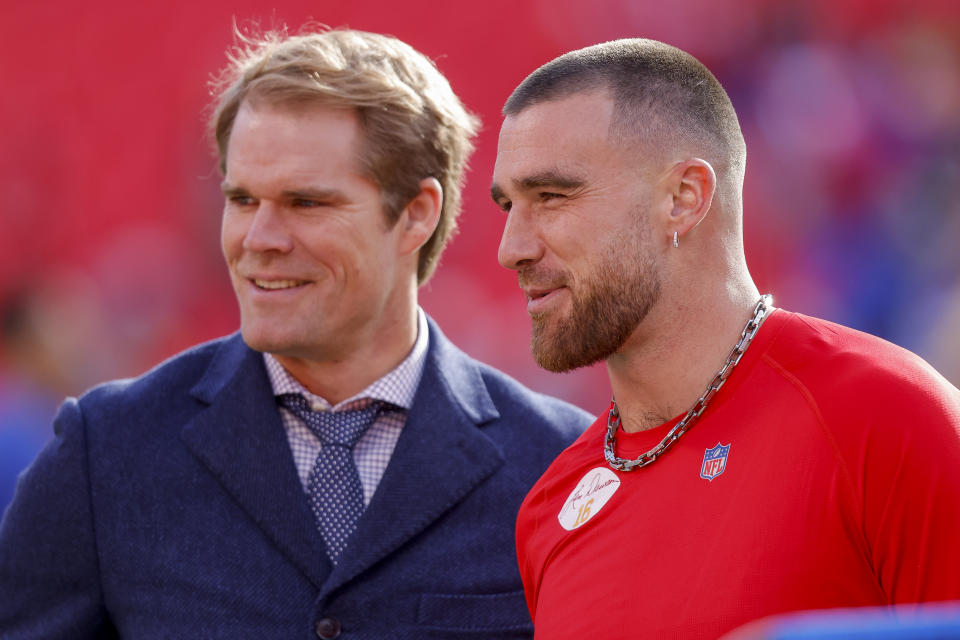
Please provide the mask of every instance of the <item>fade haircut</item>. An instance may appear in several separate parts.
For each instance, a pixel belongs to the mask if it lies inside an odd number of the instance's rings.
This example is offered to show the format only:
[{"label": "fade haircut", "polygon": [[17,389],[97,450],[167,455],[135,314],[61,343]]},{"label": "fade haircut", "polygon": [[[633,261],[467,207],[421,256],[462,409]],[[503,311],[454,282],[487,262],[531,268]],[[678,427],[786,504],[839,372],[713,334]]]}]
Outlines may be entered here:
[{"label": "fade haircut", "polygon": [[515,89],[502,109],[505,116],[512,116],[538,103],[565,98],[574,94],[598,90],[609,90],[615,104],[609,133],[612,139],[629,145],[639,138],[650,143],[645,148],[667,152],[678,147],[685,151],[705,155],[714,167],[721,181],[727,176],[737,193],[742,186],[746,148],[735,110],[726,92],[712,73],[691,55],[675,47],[653,40],[637,38],[612,41],[569,52],[538,68]]},{"label": "fade haircut", "polygon": [[237,31],[238,48],[229,56],[229,65],[212,84],[215,97],[210,123],[211,133],[216,142],[220,170],[225,173],[231,129],[242,102],[261,102],[274,106],[304,107],[315,106],[349,109],[357,113],[363,136],[358,160],[360,172],[380,187],[384,214],[389,226],[394,225],[403,209],[420,192],[420,182],[427,177],[437,178],[443,190],[443,201],[437,229],[419,251],[418,281],[421,285],[432,275],[445,245],[454,232],[460,208],[463,177],[480,121],[466,110],[446,80],[430,60],[410,46],[394,37],[353,30],[321,30],[289,37],[284,29],[249,38]]}]

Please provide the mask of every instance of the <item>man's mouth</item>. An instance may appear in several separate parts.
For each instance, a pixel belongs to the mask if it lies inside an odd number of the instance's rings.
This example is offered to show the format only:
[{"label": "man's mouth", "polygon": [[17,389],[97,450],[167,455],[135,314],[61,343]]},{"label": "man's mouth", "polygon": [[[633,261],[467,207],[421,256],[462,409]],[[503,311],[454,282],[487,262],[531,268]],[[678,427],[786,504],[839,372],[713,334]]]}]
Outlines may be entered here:
[{"label": "man's mouth", "polygon": [[525,292],[526,296],[528,300],[536,300],[545,297],[557,289],[555,288],[550,288],[548,289],[530,289]]},{"label": "man's mouth", "polygon": [[561,293],[569,288],[566,284],[570,281],[566,273],[560,270],[541,269],[536,270],[532,269],[522,269],[518,271],[518,283],[527,300],[527,310],[531,315],[542,313],[554,305],[557,300],[562,299]]},{"label": "man's mouth", "polygon": [[272,280],[252,279],[253,282],[257,288],[265,290],[278,290],[294,288],[307,284],[310,281],[300,280],[292,280],[288,279],[282,280]]},{"label": "man's mouth", "polygon": [[558,297],[558,296],[566,287],[560,286],[555,288],[543,289],[529,289],[525,291],[526,296],[528,301],[527,306],[528,313],[533,314],[538,314],[547,310]]}]

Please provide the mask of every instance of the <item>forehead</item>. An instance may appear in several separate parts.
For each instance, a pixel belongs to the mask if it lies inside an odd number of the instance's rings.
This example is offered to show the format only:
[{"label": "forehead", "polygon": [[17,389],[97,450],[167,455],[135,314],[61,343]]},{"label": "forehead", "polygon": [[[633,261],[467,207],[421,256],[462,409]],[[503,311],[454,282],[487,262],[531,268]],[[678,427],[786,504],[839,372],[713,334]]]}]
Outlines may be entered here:
[{"label": "forehead", "polygon": [[500,132],[497,160],[494,172],[494,181],[499,183],[515,180],[549,169],[579,171],[608,164],[615,149],[610,138],[610,125],[614,104],[608,92],[597,90],[535,104],[505,119]]},{"label": "forehead", "polygon": [[277,105],[262,101],[253,102],[245,100],[238,110],[228,142],[226,164],[228,174],[248,168],[271,174],[334,171],[354,172],[361,136],[358,117],[353,110],[314,105]]}]

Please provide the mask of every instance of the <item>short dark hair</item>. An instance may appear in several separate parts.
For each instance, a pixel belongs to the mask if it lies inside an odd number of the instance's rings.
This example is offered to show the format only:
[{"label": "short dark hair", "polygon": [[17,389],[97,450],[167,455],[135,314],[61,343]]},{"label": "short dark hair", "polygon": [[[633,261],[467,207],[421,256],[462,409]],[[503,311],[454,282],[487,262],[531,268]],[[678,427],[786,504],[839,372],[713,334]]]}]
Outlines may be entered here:
[{"label": "short dark hair", "polygon": [[638,38],[606,42],[567,53],[542,66],[529,75],[513,92],[502,109],[505,116],[515,115],[537,103],[560,99],[579,93],[605,89],[611,92],[614,104],[610,133],[621,136],[687,141],[709,155],[718,172],[726,170],[742,179],[746,150],[736,113],[728,95],[714,75],[693,56],[673,46],[653,40]]}]

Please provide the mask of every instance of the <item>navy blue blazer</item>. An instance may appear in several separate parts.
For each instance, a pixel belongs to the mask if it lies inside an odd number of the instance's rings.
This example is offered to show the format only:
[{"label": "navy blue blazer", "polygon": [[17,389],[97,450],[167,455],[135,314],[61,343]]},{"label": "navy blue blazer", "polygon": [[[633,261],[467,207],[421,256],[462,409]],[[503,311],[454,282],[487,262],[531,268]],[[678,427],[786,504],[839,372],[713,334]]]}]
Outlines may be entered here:
[{"label": "navy blue blazer", "polygon": [[502,373],[472,359],[451,344],[431,321],[428,361],[407,422],[376,493],[336,567],[329,563],[295,467],[262,359],[236,335],[188,350],[137,379],[108,383],[64,404],[55,421],[56,437],[19,480],[15,496],[0,526],[0,638],[147,638],[316,639],[317,622],[327,619],[327,631],[340,625],[342,639],[526,638],[533,634],[515,559],[514,523],[522,498],[553,458],[593,420],[578,408],[530,391]]}]

